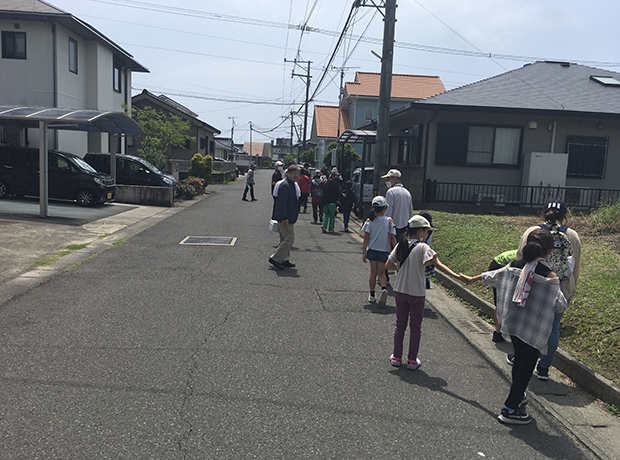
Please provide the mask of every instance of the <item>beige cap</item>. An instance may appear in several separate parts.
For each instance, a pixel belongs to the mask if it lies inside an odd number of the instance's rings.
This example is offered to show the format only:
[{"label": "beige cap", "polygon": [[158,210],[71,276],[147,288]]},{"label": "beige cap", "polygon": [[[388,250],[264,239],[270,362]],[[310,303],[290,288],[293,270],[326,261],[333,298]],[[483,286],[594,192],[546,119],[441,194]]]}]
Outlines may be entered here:
[{"label": "beige cap", "polygon": [[408,222],[408,227],[411,228],[428,228],[431,230],[436,230],[436,228],[432,227],[427,219],[420,215],[414,215]]},{"label": "beige cap", "polygon": [[399,170],[395,169],[390,169],[386,175],[380,177],[383,179],[387,179],[391,177],[397,178],[400,179],[401,177],[401,173]]}]

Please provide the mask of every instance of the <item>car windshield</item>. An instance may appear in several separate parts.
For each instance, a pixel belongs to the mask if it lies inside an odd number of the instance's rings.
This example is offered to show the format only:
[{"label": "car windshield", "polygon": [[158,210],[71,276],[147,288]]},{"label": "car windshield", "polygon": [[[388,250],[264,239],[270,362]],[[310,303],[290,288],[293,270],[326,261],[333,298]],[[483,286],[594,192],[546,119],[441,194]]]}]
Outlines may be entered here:
[{"label": "car windshield", "polygon": [[71,158],[82,171],[93,173],[97,173],[97,171],[91,166],[82,159],[78,157],[71,157]]},{"label": "car windshield", "polygon": [[141,162],[150,169],[155,172],[159,174],[162,174],[162,172],[148,161],[143,159],[140,159],[140,163]]}]

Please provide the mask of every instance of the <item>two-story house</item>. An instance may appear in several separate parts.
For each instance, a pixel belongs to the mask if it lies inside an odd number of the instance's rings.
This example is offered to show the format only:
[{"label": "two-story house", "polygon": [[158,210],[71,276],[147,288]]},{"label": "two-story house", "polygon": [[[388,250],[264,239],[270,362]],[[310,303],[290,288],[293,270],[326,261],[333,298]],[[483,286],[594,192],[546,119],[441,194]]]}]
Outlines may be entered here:
[{"label": "two-story house", "polygon": [[[132,72],[149,72],[133,56],[86,22],[42,0],[3,0],[0,4],[0,35],[1,44],[0,71],[0,105],[10,106],[87,109],[122,112],[124,105],[131,107],[131,84]],[[100,132],[60,131],[51,129],[49,147],[82,155],[89,151],[117,152],[125,153],[125,137]],[[21,127],[5,123],[0,126],[0,143],[37,146],[38,142],[38,129]]]},{"label": "two-story house", "polygon": [[[140,94],[136,95],[132,98],[132,103],[133,107],[140,108],[151,107],[159,112],[169,115],[174,115],[179,117],[183,120],[190,122],[190,129],[186,134],[192,138],[185,145],[173,149],[169,159],[178,162],[180,176],[183,177],[187,171],[191,158],[197,153],[214,157],[216,148],[215,141],[215,136],[222,134],[218,129],[198,119],[198,115],[189,109],[170,98],[164,95],[156,95],[145,89]],[[137,136],[128,148],[128,153],[136,155],[137,151],[140,147],[140,136]]]},{"label": "two-story house", "polygon": [[[381,74],[371,72],[356,72],[355,80],[351,83],[346,81],[339,111],[337,106],[315,106],[310,142],[315,145],[315,162],[320,167],[329,144],[337,140],[338,136],[347,129],[356,128],[376,120],[378,112]],[[444,92],[445,88],[438,76],[433,76],[393,74],[392,81],[390,108],[395,109],[416,101]],[[352,145],[358,154],[362,155],[362,145]],[[370,156],[367,161],[371,161]]]}]

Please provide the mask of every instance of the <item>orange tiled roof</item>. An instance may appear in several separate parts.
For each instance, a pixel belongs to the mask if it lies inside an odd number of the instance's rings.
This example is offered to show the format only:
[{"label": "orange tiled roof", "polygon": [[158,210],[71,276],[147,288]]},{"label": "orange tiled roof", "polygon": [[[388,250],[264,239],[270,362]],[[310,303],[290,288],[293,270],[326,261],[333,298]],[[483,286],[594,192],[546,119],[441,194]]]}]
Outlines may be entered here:
[{"label": "orange tiled roof", "polygon": [[[419,99],[423,99],[440,93],[445,92],[445,87],[438,76],[393,74],[392,81],[391,98]],[[361,96],[368,96],[379,97],[380,87],[380,73],[364,72],[356,72],[355,82],[346,82],[345,90],[348,95]]]},{"label": "orange tiled roof", "polygon": [[[314,120],[316,125],[317,137],[322,138],[338,138],[338,106],[321,106],[315,105],[314,110]],[[351,127],[348,111],[346,110],[341,111],[340,129],[340,133]]]}]

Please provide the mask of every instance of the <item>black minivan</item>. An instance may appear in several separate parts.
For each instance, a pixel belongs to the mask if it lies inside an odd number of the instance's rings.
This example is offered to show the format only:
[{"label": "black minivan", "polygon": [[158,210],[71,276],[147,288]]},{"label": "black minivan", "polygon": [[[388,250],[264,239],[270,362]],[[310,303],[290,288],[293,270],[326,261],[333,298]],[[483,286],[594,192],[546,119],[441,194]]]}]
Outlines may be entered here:
[{"label": "black minivan", "polygon": [[[150,163],[142,158],[123,154],[116,154],[116,180],[117,184],[128,185],[155,186],[173,187],[178,185],[175,177],[163,173]],[[98,171],[108,174],[110,174],[110,153],[87,153],[84,158],[85,161]]]},{"label": "black minivan", "polygon": [[[48,190],[50,198],[76,201],[81,205],[86,206],[113,200],[115,196],[115,182],[109,175],[99,173],[77,155],[58,151],[48,151]],[[18,196],[39,196],[39,150],[34,148],[10,146],[0,146],[0,199],[4,198],[11,194]]]}]

